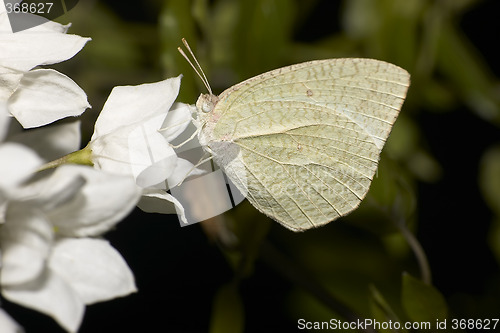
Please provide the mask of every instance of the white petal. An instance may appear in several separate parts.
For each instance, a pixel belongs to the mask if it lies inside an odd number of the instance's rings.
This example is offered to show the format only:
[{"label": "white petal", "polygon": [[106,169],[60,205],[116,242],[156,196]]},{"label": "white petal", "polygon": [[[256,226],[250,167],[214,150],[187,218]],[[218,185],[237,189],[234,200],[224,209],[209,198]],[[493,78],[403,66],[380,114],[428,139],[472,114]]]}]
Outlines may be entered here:
[{"label": "white petal", "polygon": [[146,187],[163,181],[173,172],[177,157],[175,153],[163,136],[157,130],[158,126],[158,119],[165,116],[159,115],[144,122],[121,128],[107,135],[94,139],[90,144],[94,165],[98,169],[112,173],[127,175],[136,179],[137,186]]},{"label": "white petal", "polygon": [[14,143],[8,143],[0,145],[0,188],[8,189],[15,186],[32,175],[38,168],[42,164],[42,160],[32,151],[22,145]]},{"label": "white petal", "polygon": [[25,72],[39,65],[45,65],[58,63],[71,58],[83,48],[83,46],[91,39],[82,37],[75,35],[69,35],[55,32],[39,31],[27,31],[20,33],[0,33],[0,48],[2,51],[0,54],[0,66],[2,66]]},{"label": "white petal", "polygon": [[168,189],[175,186],[184,180],[188,178],[188,176],[198,176],[206,173],[206,171],[198,168],[194,168],[194,164],[184,159],[178,158],[174,171],[171,174],[167,179]]},{"label": "white petal", "polygon": [[48,214],[53,210],[72,202],[77,198],[86,183],[86,179],[77,172],[71,170],[82,168],[92,169],[89,167],[71,165],[63,165],[55,170],[49,177],[43,178],[37,182],[31,183],[21,188],[16,192],[16,196],[24,201],[25,205],[30,205],[38,208]]},{"label": "white petal", "polygon": [[31,283],[15,288],[3,288],[2,293],[5,298],[13,302],[38,311],[52,317],[66,330],[70,332],[76,332],[81,324],[85,309],[85,305],[78,295],[66,281],[58,276],[50,270],[46,270],[45,274],[35,281]]},{"label": "white petal", "polygon": [[8,17],[5,7],[3,4],[4,1],[2,0],[2,5],[0,5],[0,33],[12,33],[12,31]]},{"label": "white petal", "polygon": [[14,320],[2,309],[0,309],[0,332],[5,333],[20,333],[24,332],[24,331],[20,325]]},{"label": "white petal", "polygon": [[184,208],[177,199],[168,193],[162,190],[145,190],[141,199],[137,206],[142,210],[149,213],[174,214],[177,214],[182,221],[187,224],[188,222],[186,218]]},{"label": "white petal", "polygon": [[[2,102],[0,99],[0,142],[2,142],[5,138],[6,137],[11,118],[8,113],[7,109],[6,102]],[[1,81],[0,84],[1,86]]]},{"label": "white petal", "polygon": [[66,76],[56,71],[48,69],[42,69],[38,70],[33,70],[25,74],[19,86],[8,102],[8,108],[12,115],[26,128],[36,127],[44,125],[69,116],[77,116],[84,112],[86,108],[90,107],[87,101],[87,97],[84,91],[72,80]]},{"label": "white petal", "polygon": [[52,244],[53,235],[52,226],[41,212],[35,209],[31,209],[20,203],[14,203],[8,207],[6,215],[6,221],[0,230],[0,246],[2,253],[2,268],[0,271],[0,281],[2,286],[14,286],[28,282],[37,279],[42,272]]},{"label": "white petal", "polygon": [[7,68],[0,67],[0,103],[6,103],[10,97],[15,91],[18,87],[20,82],[23,77],[23,73],[18,71]]},{"label": "white petal", "polygon": [[47,215],[56,228],[59,235],[80,237],[85,236],[94,236],[99,235],[107,231],[128,215],[135,206],[140,196],[140,190],[135,184],[132,178],[114,175],[102,172],[89,167],[77,166],[69,166],[59,167],[57,171],[62,178],[72,177],[76,174],[84,178],[86,182],[82,189],[69,202],[54,209],[47,213]]},{"label": "white petal", "polygon": [[132,128],[123,128],[110,134],[93,139],[89,144],[89,146],[92,152],[92,161],[95,168],[112,174],[128,176],[134,179],[130,158],[128,143],[128,136]]},{"label": "white petal", "polygon": [[169,143],[174,139],[187,128],[191,121],[191,117],[192,109],[190,105],[182,103],[175,103],[169,111],[165,120],[162,126],[162,133]]},{"label": "white petal", "polygon": [[[163,182],[173,171],[177,161],[177,157],[172,147],[170,147],[163,137],[163,136],[156,132],[148,136],[149,140],[141,142],[142,136],[133,141],[134,136],[129,137],[129,142],[132,170],[137,185],[144,188]],[[139,144],[142,143],[149,145],[142,148]],[[143,163],[147,161],[147,165]]]},{"label": "white petal", "polygon": [[76,239],[66,238],[58,241],[54,247],[52,255],[49,262],[49,267],[61,277],[69,283],[87,305],[97,302],[108,300],[119,297],[124,296],[137,291],[132,273],[128,266],[120,254],[105,240],[85,238],[81,239]]},{"label": "white petal", "polygon": [[[166,115],[178,94],[181,76],[154,83],[148,84],[144,84],[137,86],[120,86],[113,89],[100,114],[96,122],[94,134],[92,139],[109,133],[125,126],[142,122],[158,114],[162,114]],[[159,129],[165,117],[158,124],[157,129]]]},{"label": "white petal", "polygon": [[17,135],[9,137],[9,142],[15,142],[23,144],[29,147],[35,151],[46,161],[51,161],[75,151],[77,151],[80,147],[81,134],[80,129],[80,121],[74,121],[74,122],[36,128],[28,131],[24,131]]}]

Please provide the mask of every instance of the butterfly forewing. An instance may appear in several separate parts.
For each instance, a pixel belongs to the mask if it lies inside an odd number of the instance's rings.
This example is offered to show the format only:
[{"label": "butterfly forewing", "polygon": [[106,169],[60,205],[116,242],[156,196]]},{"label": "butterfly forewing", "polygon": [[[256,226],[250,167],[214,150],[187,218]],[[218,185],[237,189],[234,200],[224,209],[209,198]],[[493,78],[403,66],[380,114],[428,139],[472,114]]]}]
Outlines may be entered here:
[{"label": "butterfly forewing", "polygon": [[[256,208],[292,230],[303,230],[325,224],[355,209],[367,193],[378,163],[381,150],[389,134],[403,102],[409,82],[409,73],[398,67],[381,61],[366,59],[333,59],[304,63],[275,70],[247,80],[223,92],[213,111],[217,121],[210,136],[213,141],[211,146],[215,160],[243,193]],[[216,144],[222,142],[234,144],[238,152],[229,159],[224,156],[228,146]]]}]

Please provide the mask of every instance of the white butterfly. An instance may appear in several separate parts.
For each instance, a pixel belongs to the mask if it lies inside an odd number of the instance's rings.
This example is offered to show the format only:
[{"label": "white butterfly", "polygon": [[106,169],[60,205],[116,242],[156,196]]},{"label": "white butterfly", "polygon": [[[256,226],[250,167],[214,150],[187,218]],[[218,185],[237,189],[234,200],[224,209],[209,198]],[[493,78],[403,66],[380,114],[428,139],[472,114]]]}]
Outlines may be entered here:
[{"label": "white butterfly", "polygon": [[197,124],[199,142],[254,207],[291,230],[298,231],[320,226],[347,214],[357,208],[367,193],[378,165],[381,151],[403,104],[411,77],[404,69],[385,62],[371,59],[345,58],[312,61],[281,68],[256,76],[231,87],[218,96],[213,95],[203,72],[201,77],[210,93],[200,95],[197,104]]}]

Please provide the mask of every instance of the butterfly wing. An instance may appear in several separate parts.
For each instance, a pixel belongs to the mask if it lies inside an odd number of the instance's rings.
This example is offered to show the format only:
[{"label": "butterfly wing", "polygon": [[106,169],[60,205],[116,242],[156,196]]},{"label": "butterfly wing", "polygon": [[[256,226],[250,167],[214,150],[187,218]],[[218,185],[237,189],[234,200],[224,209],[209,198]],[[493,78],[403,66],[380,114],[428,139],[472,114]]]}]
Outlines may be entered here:
[{"label": "butterfly wing", "polygon": [[320,226],[347,214],[358,207],[368,191],[377,167],[381,151],[402,106],[409,83],[409,74],[404,70],[392,64],[370,59],[332,59],[302,63],[265,73],[234,86],[222,93],[213,111],[217,121],[210,134],[213,140],[209,145],[214,154],[215,160],[253,205],[259,210],[290,229],[297,231]]}]

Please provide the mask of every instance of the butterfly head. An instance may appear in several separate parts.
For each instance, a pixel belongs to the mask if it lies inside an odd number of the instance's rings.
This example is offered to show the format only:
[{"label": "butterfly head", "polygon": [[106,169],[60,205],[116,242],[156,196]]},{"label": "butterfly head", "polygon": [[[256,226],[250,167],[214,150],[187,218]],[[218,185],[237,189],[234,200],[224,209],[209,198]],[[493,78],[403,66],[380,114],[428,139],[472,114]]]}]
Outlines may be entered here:
[{"label": "butterfly head", "polygon": [[213,112],[215,107],[219,100],[218,96],[211,94],[201,94],[198,99],[196,103],[197,116],[195,122],[195,124],[200,131],[199,136],[200,143],[204,146],[208,145],[209,142],[213,141],[212,135],[214,128],[218,121],[219,116]]},{"label": "butterfly head", "polygon": [[216,95],[210,94],[201,94],[196,103],[196,106],[199,114],[207,113],[211,113],[219,100],[219,99]]}]

